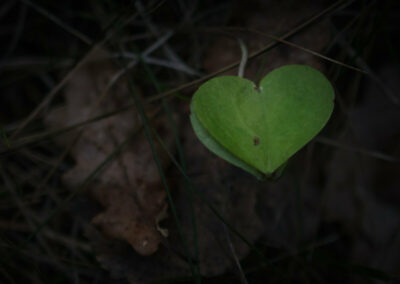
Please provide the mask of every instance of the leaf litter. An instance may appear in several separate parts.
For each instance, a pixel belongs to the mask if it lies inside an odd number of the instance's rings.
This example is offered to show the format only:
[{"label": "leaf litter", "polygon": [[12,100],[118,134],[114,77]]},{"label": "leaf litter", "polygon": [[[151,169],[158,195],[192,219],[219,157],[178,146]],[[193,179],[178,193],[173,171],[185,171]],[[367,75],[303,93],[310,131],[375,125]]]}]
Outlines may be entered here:
[{"label": "leaf litter", "polygon": [[[181,250],[177,232],[171,219],[167,218],[160,227],[159,222],[164,219],[168,208],[163,188],[147,142],[144,135],[137,135],[134,141],[99,174],[86,192],[104,208],[92,218],[93,227],[87,227],[87,235],[91,241],[98,259],[104,268],[109,270],[116,278],[128,278],[133,284],[166,277],[189,275],[189,268]],[[200,189],[207,200],[218,208],[225,221],[240,232],[244,233],[247,240],[252,243],[261,237],[265,230],[257,208],[258,192],[265,190],[265,185],[254,180],[244,173],[230,166],[207,151],[196,138],[186,118],[189,114],[188,106],[177,106],[181,114],[178,119],[186,158],[190,163],[191,181]],[[110,63],[107,53],[101,52],[76,72],[65,88],[65,105],[51,111],[46,120],[49,126],[57,128],[75,123],[118,108],[130,101],[125,79],[120,79],[103,98],[102,95],[113,75],[119,70]],[[195,237],[190,216],[190,206],[194,207],[197,225],[199,256],[195,261],[200,265],[201,274],[205,276],[217,276],[234,267],[233,255],[228,243],[224,226],[204,204],[197,200],[191,205],[191,200],[185,190],[186,183],[183,179],[171,178],[170,182],[174,183],[173,192],[185,236],[193,249]],[[71,155],[75,161],[75,166],[63,176],[63,181],[73,190],[125,139],[132,130],[140,126],[140,122],[137,113],[133,110],[87,125],[80,138],[72,148]],[[204,67],[211,72],[238,59],[241,55],[235,52],[237,46],[227,48],[227,39],[223,37],[208,49],[212,52],[205,56]],[[163,119],[154,119],[153,125],[161,134],[169,149],[174,152],[171,133]],[[264,72],[292,60],[281,51],[272,51],[273,55],[268,56],[268,67]],[[236,235],[229,233],[238,259],[243,259],[251,250]],[[255,10],[251,9],[243,24],[251,29],[265,24],[265,17],[254,15]],[[319,67],[319,60],[295,51],[304,63]],[[248,42],[251,49],[261,47],[265,42],[256,37],[249,37]],[[288,13],[283,19],[294,21],[307,17],[309,10],[306,15]],[[75,138],[73,133],[61,137],[57,142],[65,146]],[[259,70],[257,64],[251,64],[246,71],[254,78]],[[313,50],[320,50],[327,40],[325,38],[320,45],[316,46],[313,40]],[[275,25],[272,17],[274,13],[271,6],[268,10],[271,17],[268,22]],[[115,240],[122,240],[130,245],[134,251],[126,250],[126,245]],[[164,157],[162,164],[164,169],[168,169],[169,163]],[[309,37],[309,33],[318,34],[322,27],[318,27],[314,32],[304,33]],[[172,170],[171,176],[179,176],[177,170]],[[278,33],[280,29],[271,29],[271,33]],[[308,39],[300,37],[300,45]],[[284,23],[282,30],[290,24]],[[296,56],[291,51],[289,56]]]},{"label": "leaf litter", "polygon": [[[357,243],[349,253],[352,260],[364,261],[370,259],[369,264],[385,267],[384,263],[398,263],[398,255],[386,256],[381,252],[379,258],[373,261],[375,253],[398,248],[400,242],[395,237],[399,216],[395,209],[386,207],[388,200],[377,201],[371,184],[377,183],[380,177],[360,178],[357,158],[338,151],[318,168],[307,175],[304,165],[307,153],[313,150],[313,144],[297,155],[282,179],[275,183],[262,184],[209,153],[195,137],[188,121],[189,110],[187,105],[176,105],[176,111],[181,114],[176,117],[182,140],[185,156],[189,164],[188,170],[192,181],[210,203],[214,205],[229,224],[244,235],[251,244],[257,241],[290,253],[296,252],[300,243],[314,241],[320,230],[333,223],[338,224],[353,233],[352,238],[357,240],[368,237]],[[87,192],[104,208],[91,219],[94,226],[87,226],[87,236],[91,241],[98,261],[116,278],[126,278],[131,283],[143,283],[169,277],[190,276],[190,271],[172,218],[165,218],[168,209],[163,188],[147,142],[143,135],[138,135],[134,142],[98,176]],[[183,230],[194,256],[194,240],[198,238],[199,256],[194,261],[199,264],[201,275],[210,277],[220,275],[235,268],[234,259],[228,244],[223,224],[197,198],[193,204],[197,225],[197,236],[193,233],[192,222],[189,212],[192,201],[185,191],[187,184],[176,169],[171,169],[169,160],[165,156],[162,160],[162,167],[167,171]],[[109,80],[118,70],[108,62],[92,62],[78,71],[65,90],[66,106],[52,112],[47,119],[49,125],[60,127],[89,118],[88,113],[94,115],[113,110],[130,101],[124,80],[120,80],[103,101],[93,111],[92,106],[96,101]],[[72,189],[81,183],[91,172],[132,130],[141,125],[136,112],[132,111],[106,119],[88,126],[72,150],[71,154],[77,165],[64,175],[64,182]],[[286,9],[279,4],[269,5],[264,9],[245,8],[239,5],[234,20],[251,29],[268,30],[272,34],[278,34],[321,9],[316,5],[311,9],[299,4],[298,9]],[[309,54],[284,46],[266,54],[266,67],[260,71],[260,61],[248,64],[245,77],[255,78],[278,66],[289,63],[308,64],[324,71],[320,60]],[[240,58],[240,52],[236,42],[221,37],[207,50],[203,64],[207,71],[212,72]],[[329,42],[329,28],[324,22],[293,38],[298,45],[321,51]],[[174,150],[171,132],[163,119],[157,118],[152,121],[173,154]],[[238,258],[243,261],[250,252],[250,248],[230,232],[231,240]],[[266,43],[252,35],[246,41],[249,49],[256,49]],[[351,114],[363,117],[368,110],[357,109]],[[58,143],[65,145],[73,138],[65,135]],[[373,161],[364,165],[372,173],[376,167]],[[357,187],[360,183],[368,185],[356,192],[347,189]],[[385,123],[393,118],[376,116]],[[321,186],[320,176],[328,177]],[[378,234],[371,228],[376,228],[385,233]],[[360,139],[367,140],[369,136],[364,133]],[[364,209],[363,214],[359,213],[360,203]],[[379,145],[371,142],[371,148]],[[343,144],[351,141],[344,139]],[[299,178],[299,172],[305,176]],[[374,249],[369,247],[372,241]],[[370,102],[369,107],[375,106]]]}]

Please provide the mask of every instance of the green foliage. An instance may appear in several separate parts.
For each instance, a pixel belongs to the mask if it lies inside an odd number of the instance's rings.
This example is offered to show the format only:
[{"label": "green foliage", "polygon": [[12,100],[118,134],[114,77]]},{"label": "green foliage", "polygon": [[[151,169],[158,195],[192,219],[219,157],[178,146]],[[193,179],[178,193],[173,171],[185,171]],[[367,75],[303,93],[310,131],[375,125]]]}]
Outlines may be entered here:
[{"label": "green foliage", "polygon": [[191,105],[191,122],[196,135],[207,148],[220,157],[261,179],[264,175],[268,176],[272,174],[309,141],[325,126],[333,110],[334,91],[332,86],[322,73],[309,66],[297,65],[287,65],[274,70],[262,79],[259,87],[249,80],[233,76],[224,76],[213,78],[202,85],[194,94]]}]

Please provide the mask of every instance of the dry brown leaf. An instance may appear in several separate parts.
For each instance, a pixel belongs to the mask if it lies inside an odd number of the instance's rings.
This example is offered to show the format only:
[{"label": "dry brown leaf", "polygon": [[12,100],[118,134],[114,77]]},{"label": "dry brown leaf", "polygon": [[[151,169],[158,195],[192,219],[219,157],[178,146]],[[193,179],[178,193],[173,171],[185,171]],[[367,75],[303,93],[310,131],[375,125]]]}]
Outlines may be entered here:
[{"label": "dry brown leaf", "polygon": [[[112,161],[96,178],[96,182],[89,191],[94,199],[104,206],[105,211],[99,214],[93,219],[93,223],[101,228],[105,234],[111,237],[127,241],[139,254],[148,255],[154,253],[157,249],[162,237],[158,226],[158,222],[166,207],[165,192],[160,182],[158,171],[147,140],[144,135],[138,134],[119,156]],[[47,123],[55,127],[61,127],[85,120],[91,117],[117,109],[132,102],[132,98],[127,90],[125,79],[121,79],[106,93],[107,84],[118,71],[106,58],[107,54],[103,52],[96,55],[92,60],[77,71],[67,85],[64,95],[66,102],[65,106],[52,112],[47,118]],[[76,162],[75,166],[64,175],[63,180],[72,189],[80,185],[114,150],[121,143],[134,131],[140,127],[140,121],[136,111],[132,110],[91,124],[85,127],[79,139],[72,147],[71,153]],[[59,143],[68,146],[76,136],[76,132],[65,135],[59,139]],[[154,122],[155,129],[164,129],[163,121],[160,119]],[[171,145],[171,137],[163,137],[167,145]],[[166,165],[165,159],[161,159],[162,164]]]},{"label": "dry brown leaf", "polygon": [[[133,196],[134,192],[129,193],[130,188],[103,188],[97,187],[92,190],[93,195],[107,210],[97,215],[93,220],[93,224],[100,226],[105,234],[114,238],[126,240],[139,253],[143,255],[150,255],[156,251],[161,238],[160,232],[156,231],[158,219],[157,215],[161,213],[160,209],[165,204],[164,195],[159,195],[159,184],[153,187],[149,186],[145,189],[140,190],[147,195],[140,199],[138,205]],[[158,196],[159,200],[154,200],[154,196]],[[149,205],[151,207],[142,206],[140,204]]]}]

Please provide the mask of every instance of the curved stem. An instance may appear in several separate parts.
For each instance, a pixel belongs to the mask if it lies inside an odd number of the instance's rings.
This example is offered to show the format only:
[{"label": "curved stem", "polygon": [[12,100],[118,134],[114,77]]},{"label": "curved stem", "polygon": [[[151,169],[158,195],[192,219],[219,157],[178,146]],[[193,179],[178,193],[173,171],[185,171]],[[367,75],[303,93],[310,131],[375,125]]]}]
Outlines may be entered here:
[{"label": "curved stem", "polygon": [[241,60],[239,65],[238,74],[239,77],[243,77],[244,73],[244,71],[248,58],[248,51],[246,46],[242,39],[238,38],[237,38],[241,51],[242,55]]}]

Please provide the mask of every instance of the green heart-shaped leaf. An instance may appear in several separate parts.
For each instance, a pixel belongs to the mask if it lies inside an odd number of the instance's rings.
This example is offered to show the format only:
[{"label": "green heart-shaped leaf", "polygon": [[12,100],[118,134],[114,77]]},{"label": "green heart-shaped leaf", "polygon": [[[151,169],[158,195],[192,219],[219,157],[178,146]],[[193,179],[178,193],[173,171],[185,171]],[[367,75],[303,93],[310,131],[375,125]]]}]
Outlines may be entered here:
[{"label": "green heart-shaped leaf", "polygon": [[267,75],[261,82],[259,87],[249,80],[233,76],[224,76],[213,78],[202,85],[194,94],[191,105],[191,122],[196,134],[206,147],[222,158],[260,178],[263,175],[270,175],[287,161],[294,154],[317,134],[324,126],[328,120],[333,110],[334,91],[330,83],[322,73],[308,66],[298,65],[287,65],[274,70]]}]

